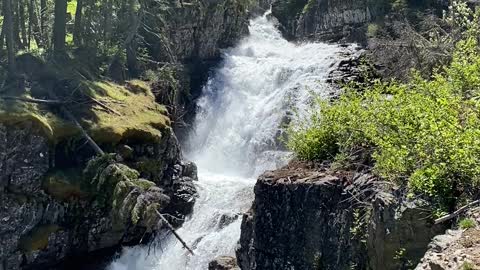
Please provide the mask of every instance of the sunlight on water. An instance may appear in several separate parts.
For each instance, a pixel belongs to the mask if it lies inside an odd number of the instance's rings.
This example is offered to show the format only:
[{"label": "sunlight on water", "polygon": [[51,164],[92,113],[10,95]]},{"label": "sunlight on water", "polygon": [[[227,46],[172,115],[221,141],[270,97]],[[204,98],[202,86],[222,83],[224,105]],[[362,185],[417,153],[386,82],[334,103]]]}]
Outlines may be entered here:
[{"label": "sunlight on water", "polygon": [[286,163],[291,155],[287,152],[278,150],[278,138],[282,131],[282,125],[292,112],[304,110],[311,100],[312,92],[326,96],[332,91],[325,82],[328,73],[339,60],[342,50],[339,46],[316,43],[296,45],[285,40],[266,15],[251,21],[250,34],[236,47],[224,52],[224,62],[204,88],[203,97],[197,102],[200,109],[197,116],[195,129],[189,141],[187,158],[196,162],[199,168],[199,181],[196,185],[200,194],[192,215],[178,232],[194,250],[196,256],[189,256],[172,235],[162,239],[162,249],[153,252],[144,247],[126,248],[120,257],[109,266],[108,270],[205,270],[211,260],[220,255],[234,255],[235,248],[240,235],[241,213],[247,211],[253,200],[253,188],[256,176],[268,169],[273,169]]}]

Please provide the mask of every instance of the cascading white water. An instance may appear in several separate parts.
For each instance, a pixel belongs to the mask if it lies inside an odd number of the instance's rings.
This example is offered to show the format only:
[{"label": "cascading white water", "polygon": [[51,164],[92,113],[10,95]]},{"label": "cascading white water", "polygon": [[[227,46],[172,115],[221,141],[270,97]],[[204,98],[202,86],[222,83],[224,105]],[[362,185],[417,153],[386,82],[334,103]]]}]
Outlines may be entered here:
[{"label": "cascading white water", "polygon": [[192,215],[178,231],[187,244],[193,248],[196,255],[192,256],[187,253],[172,235],[163,240],[163,248],[152,254],[144,247],[129,248],[124,250],[121,256],[109,266],[107,270],[206,270],[211,260],[220,255],[233,255],[235,247],[240,235],[241,213],[247,211],[253,200],[253,188],[256,176],[268,169],[273,169],[285,163],[290,158],[288,153],[277,149],[278,138],[282,131],[282,125],[293,111],[301,111],[307,107],[314,91],[318,95],[329,95],[331,91],[325,82],[328,72],[340,58],[339,53],[343,50],[338,46],[316,43],[296,45],[285,40],[266,15],[251,21],[250,35],[237,46],[225,52],[223,64],[215,73],[204,88],[204,94],[198,103],[200,110],[197,116],[195,131],[192,135],[189,144],[190,152],[185,156],[197,163],[199,170],[199,181],[197,185],[199,196]]}]

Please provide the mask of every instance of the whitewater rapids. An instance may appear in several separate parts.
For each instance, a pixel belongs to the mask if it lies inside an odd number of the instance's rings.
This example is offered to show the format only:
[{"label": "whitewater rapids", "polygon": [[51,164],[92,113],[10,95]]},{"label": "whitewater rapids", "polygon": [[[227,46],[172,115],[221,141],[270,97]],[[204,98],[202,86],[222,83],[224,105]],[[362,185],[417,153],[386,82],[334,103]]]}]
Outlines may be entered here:
[{"label": "whitewater rapids", "polygon": [[343,50],[340,46],[317,43],[293,44],[283,38],[267,15],[251,20],[249,35],[235,47],[224,52],[222,64],[215,72],[203,89],[203,96],[198,102],[199,110],[195,123],[195,127],[186,146],[186,157],[198,164],[199,178],[197,185],[199,196],[192,215],[178,231],[187,244],[193,248],[196,255],[192,256],[187,253],[172,235],[162,239],[162,248],[148,254],[148,247],[125,248],[120,257],[110,264],[106,270],[206,270],[210,261],[221,255],[234,255],[236,245],[240,236],[241,214],[247,211],[253,200],[253,187],[257,176],[266,170],[276,168],[288,162],[290,154],[282,150],[280,139],[286,120],[306,109],[314,94],[326,97],[333,92],[325,81],[330,70],[339,62]]}]

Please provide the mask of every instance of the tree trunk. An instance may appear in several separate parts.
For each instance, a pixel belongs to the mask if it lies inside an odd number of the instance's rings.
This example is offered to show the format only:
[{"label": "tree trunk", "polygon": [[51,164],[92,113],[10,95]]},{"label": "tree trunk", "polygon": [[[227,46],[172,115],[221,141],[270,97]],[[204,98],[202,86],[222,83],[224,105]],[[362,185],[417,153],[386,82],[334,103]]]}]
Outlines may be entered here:
[{"label": "tree trunk", "polygon": [[137,34],[140,23],[139,15],[141,15],[141,9],[137,14],[136,5],[136,0],[129,0],[129,13],[130,27],[125,43],[126,50],[127,66],[129,73],[130,77],[138,77],[137,48]]},{"label": "tree trunk", "polygon": [[33,21],[33,35],[38,47],[41,48],[45,48],[46,44],[42,28],[42,24],[41,20],[42,12],[41,7],[39,7],[37,1],[35,0],[31,0],[30,2],[32,6],[33,10],[33,15],[32,19]]},{"label": "tree trunk", "polygon": [[39,20],[40,34],[42,38],[42,46],[47,47],[48,47],[49,37],[48,39],[47,28],[47,8],[48,10],[47,4],[47,0],[40,0],[40,7]]},{"label": "tree trunk", "polygon": [[24,49],[21,38],[20,37],[20,20],[19,7],[18,9],[19,3],[16,1],[11,1],[11,9],[13,17],[13,31],[14,41],[15,43],[17,48]]},{"label": "tree trunk", "polygon": [[5,43],[6,26],[6,23],[3,23],[2,26],[0,36],[0,50],[3,50]]},{"label": "tree trunk", "polygon": [[23,48],[28,48],[28,37],[26,25],[25,3],[25,1],[23,0],[18,0],[18,9],[19,23],[19,27],[22,43]]},{"label": "tree trunk", "polygon": [[[33,30],[36,18],[35,20],[34,4],[34,0],[30,0],[28,3],[28,35],[27,46],[30,50],[31,48],[31,43],[33,35]],[[38,47],[38,44],[37,45]]]},{"label": "tree trunk", "polygon": [[5,33],[7,48],[8,62],[8,66],[9,76],[15,76],[16,69],[15,56],[14,32],[13,26],[12,9],[12,4],[11,0],[3,0],[4,18],[5,29]]},{"label": "tree trunk", "polygon": [[66,48],[65,41],[66,43],[66,27],[67,5],[67,0],[55,0],[54,22],[53,31],[53,43],[54,55],[59,56],[64,55]]},{"label": "tree trunk", "polygon": [[103,13],[104,19],[103,36],[105,48],[105,49],[109,47],[110,45],[110,38],[112,30],[112,23],[113,1],[111,0],[106,0],[106,5],[104,5]]},{"label": "tree trunk", "polygon": [[73,38],[74,44],[79,48],[82,44],[82,36],[83,26],[82,22],[83,8],[83,0],[77,0],[77,4],[75,18],[73,34]]}]

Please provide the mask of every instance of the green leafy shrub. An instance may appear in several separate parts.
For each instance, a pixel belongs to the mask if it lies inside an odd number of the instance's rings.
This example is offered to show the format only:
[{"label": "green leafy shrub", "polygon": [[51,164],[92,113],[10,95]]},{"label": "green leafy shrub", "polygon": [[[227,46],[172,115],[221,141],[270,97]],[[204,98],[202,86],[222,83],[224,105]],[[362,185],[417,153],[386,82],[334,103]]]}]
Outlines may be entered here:
[{"label": "green leafy shrub", "polygon": [[459,227],[462,229],[468,229],[476,227],[476,223],[473,219],[469,218],[464,218],[466,219],[462,219],[459,223]]},{"label": "green leafy shrub", "polygon": [[347,88],[345,94],[331,103],[317,101],[310,118],[305,122],[290,128],[288,145],[300,158],[310,160],[330,160],[341,159],[343,164],[347,163],[365,166],[372,166],[374,173],[385,179],[408,185],[413,191],[443,200],[451,198],[454,190],[461,191],[478,184],[480,177],[480,112],[480,55],[476,39],[472,37],[458,43],[452,62],[449,66],[435,73],[431,79],[423,79],[417,74],[410,83],[383,82],[377,81],[370,87],[361,91]]}]

